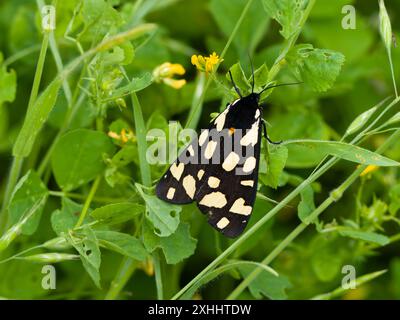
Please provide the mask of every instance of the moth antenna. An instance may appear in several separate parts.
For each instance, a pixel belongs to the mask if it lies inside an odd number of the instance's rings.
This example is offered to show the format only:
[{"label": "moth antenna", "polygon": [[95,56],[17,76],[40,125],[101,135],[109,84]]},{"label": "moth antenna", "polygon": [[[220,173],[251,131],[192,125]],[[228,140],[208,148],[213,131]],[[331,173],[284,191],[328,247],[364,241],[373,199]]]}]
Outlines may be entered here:
[{"label": "moth antenna", "polygon": [[249,59],[251,67],[252,75],[252,93],[254,93],[255,81],[254,72],[254,68],[251,57],[249,53],[250,52],[247,52],[248,54]]},{"label": "moth antenna", "polygon": [[240,97],[241,99],[242,97],[242,96],[239,89],[236,85],[233,79],[233,77],[231,72],[229,69],[229,73],[231,80],[232,83],[236,92],[237,92]]},{"label": "moth antenna", "polygon": [[304,83],[302,82],[296,82],[294,83],[289,83],[279,84],[271,86],[268,86],[258,93],[260,95],[265,91],[269,89],[275,88],[278,87],[283,86],[296,85]]}]

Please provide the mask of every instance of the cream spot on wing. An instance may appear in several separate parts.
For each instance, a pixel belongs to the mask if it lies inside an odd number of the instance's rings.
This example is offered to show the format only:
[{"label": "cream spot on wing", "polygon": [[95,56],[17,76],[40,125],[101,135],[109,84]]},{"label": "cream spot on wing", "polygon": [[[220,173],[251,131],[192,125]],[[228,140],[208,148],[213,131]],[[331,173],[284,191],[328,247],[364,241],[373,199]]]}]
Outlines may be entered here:
[{"label": "cream spot on wing", "polygon": [[220,183],[220,179],[216,178],[217,177],[210,176],[208,179],[208,185],[212,188],[218,188],[218,187]]},{"label": "cream spot on wing", "polygon": [[260,112],[258,108],[255,113],[255,119],[256,119],[260,116]]},{"label": "cream spot on wing", "polygon": [[214,122],[216,126],[217,131],[221,131],[223,128],[225,123],[226,117],[227,111],[228,113],[229,108],[226,108],[224,112],[223,112],[216,118]]},{"label": "cream spot on wing", "polygon": [[193,199],[196,190],[196,186],[195,179],[190,174],[183,179],[183,186],[188,196]]},{"label": "cream spot on wing", "polygon": [[254,169],[256,165],[256,161],[255,157],[250,157],[248,158],[247,158],[243,166],[243,171],[247,173],[248,172],[252,172]]},{"label": "cream spot on wing", "polygon": [[209,134],[208,130],[203,130],[199,137],[199,145],[202,146],[206,140],[208,136],[208,132]]},{"label": "cream spot on wing", "polygon": [[194,156],[194,150],[192,145],[190,145],[187,149],[188,153],[189,151],[190,156]]},{"label": "cream spot on wing", "polygon": [[217,142],[213,141],[211,141],[207,144],[204,155],[206,159],[211,159],[212,155],[213,156],[215,149],[217,145]]},{"label": "cream spot on wing", "polygon": [[245,200],[242,198],[238,198],[233,204],[229,211],[235,213],[242,215],[250,215],[252,211],[252,208],[253,207],[244,205],[245,204]]},{"label": "cream spot on wing", "polygon": [[225,217],[222,218],[218,221],[217,226],[220,229],[222,229],[226,227],[229,223],[229,219],[228,219]]},{"label": "cream spot on wing", "polygon": [[254,181],[252,180],[243,180],[239,183],[244,186],[248,186],[253,187],[254,185]]},{"label": "cream spot on wing", "polygon": [[230,171],[234,169],[239,162],[240,158],[239,155],[232,151],[229,154],[224,161],[222,165],[223,169],[226,171]]},{"label": "cream spot on wing", "polygon": [[198,203],[201,205],[202,205],[209,207],[222,208],[228,203],[224,194],[220,192],[213,192],[204,196],[200,202]]},{"label": "cream spot on wing", "polygon": [[258,135],[259,121],[256,121],[252,126],[250,130],[248,130],[246,134],[241,138],[240,143],[243,146],[247,146],[251,144],[254,147],[258,140]]},{"label": "cream spot on wing", "polygon": [[177,166],[175,162],[174,164],[171,165],[170,170],[171,173],[175,179],[179,181],[181,177],[184,170],[184,165],[183,163],[179,163]]},{"label": "cream spot on wing", "polygon": [[169,199],[172,199],[174,196],[176,189],[171,187],[170,187],[167,193],[167,196],[165,196]]},{"label": "cream spot on wing", "polygon": [[198,179],[201,180],[205,172],[204,170],[200,169],[197,174]]}]

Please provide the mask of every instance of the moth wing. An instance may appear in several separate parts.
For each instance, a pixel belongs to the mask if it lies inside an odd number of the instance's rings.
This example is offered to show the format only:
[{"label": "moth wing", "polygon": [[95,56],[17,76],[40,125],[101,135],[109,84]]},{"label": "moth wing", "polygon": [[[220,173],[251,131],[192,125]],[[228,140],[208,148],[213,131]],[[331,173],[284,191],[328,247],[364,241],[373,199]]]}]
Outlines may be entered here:
[{"label": "moth wing", "polygon": [[257,189],[259,163],[261,140],[261,115],[252,124],[250,128],[242,135],[238,135],[237,130],[233,132],[226,128],[226,133],[231,136],[233,141],[239,141],[241,146],[245,145],[250,149],[243,153],[233,151],[229,152],[225,149],[225,143],[227,140],[222,139],[219,145],[219,151],[225,158],[218,164],[212,164],[207,167],[203,183],[199,188],[196,194],[195,199],[200,210],[207,215],[209,224],[227,237],[236,237],[242,233],[248,223],[256,197]]},{"label": "moth wing", "polygon": [[176,204],[187,204],[194,201],[195,195],[202,185],[205,180],[203,178],[207,170],[210,169],[209,165],[201,161],[201,147],[207,143],[210,139],[209,133],[216,128],[219,119],[227,114],[230,106],[227,107],[213,122],[208,129],[202,130],[202,131],[198,138],[194,138],[192,142],[188,145],[169,168],[159,181],[156,187],[156,195],[164,201]]}]

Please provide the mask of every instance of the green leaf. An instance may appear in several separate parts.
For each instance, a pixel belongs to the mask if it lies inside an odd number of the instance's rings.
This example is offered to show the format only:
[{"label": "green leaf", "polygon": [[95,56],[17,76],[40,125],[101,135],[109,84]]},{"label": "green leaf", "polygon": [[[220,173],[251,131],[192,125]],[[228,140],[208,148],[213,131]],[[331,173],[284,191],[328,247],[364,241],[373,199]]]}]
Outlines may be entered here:
[{"label": "green leaf", "polygon": [[152,84],[153,80],[153,76],[149,73],[145,73],[141,78],[133,78],[131,82],[127,85],[121,87],[113,91],[113,94],[109,97],[106,99],[115,99],[120,97],[125,96],[133,92],[137,92],[142,90]]},{"label": "green leaf", "polygon": [[80,255],[81,261],[85,269],[88,273],[97,287],[100,288],[100,275],[99,270],[101,262],[101,253],[99,248],[99,244],[95,234],[92,229],[88,227],[84,227],[82,231],[82,239],[74,237],[67,233],[67,239],[70,244],[77,250]]},{"label": "green leaf", "polygon": [[[249,285],[249,289],[251,294],[257,299],[262,299],[263,297],[267,297],[273,300],[282,300],[287,298],[285,290],[291,287],[291,285],[287,277],[280,275],[278,277],[268,272],[260,272],[252,281]],[[247,277],[255,268],[251,266],[240,266],[239,270],[243,278]]]},{"label": "green leaf", "polygon": [[311,186],[307,185],[300,193],[301,199],[298,206],[298,215],[301,221],[305,223],[305,219],[316,209],[314,202],[314,192]]},{"label": "green leaf", "polygon": [[323,155],[328,155],[328,154],[350,161],[366,165],[389,166],[399,166],[400,164],[399,162],[395,161],[376,153],[360,147],[342,142],[331,141],[313,140],[300,140],[284,141],[283,144],[287,145],[294,144],[298,146],[304,147],[304,152],[308,152],[307,150],[317,151]]},{"label": "green leaf", "polygon": [[[254,92],[259,92],[267,85],[269,81],[268,82],[269,71],[267,66],[264,62],[259,68],[254,71]],[[252,83],[252,75],[248,80],[249,83]]]},{"label": "green leaf", "polygon": [[37,135],[41,130],[55,104],[62,81],[61,77],[57,77],[43,92],[38,98],[26,115],[23,125],[15,142],[13,149],[13,157],[27,157],[31,151]]},{"label": "green leaf", "polygon": [[[29,219],[24,224],[21,229],[22,234],[26,235],[30,235],[34,233],[38,227],[43,209],[48,196],[48,191],[46,187],[40,179],[36,172],[30,170],[26,175],[21,178],[17,184],[13,192],[8,209],[10,220],[10,224],[14,225],[29,216]],[[31,208],[35,208],[34,212]]]},{"label": "green leaf", "polygon": [[369,109],[357,116],[349,126],[346,131],[346,135],[349,135],[354,133],[360,130],[368,121],[375,112],[387,99],[385,99],[377,105]]},{"label": "green leaf", "polygon": [[121,25],[123,21],[118,11],[111,5],[110,1],[100,0],[84,0],[81,11],[82,18],[81,18],[85,26],[83,30],[79,36],[95,37],[100,37],[100,38],[116,28]]},{"label": "green leaf", "polygon": [[276,145],[268,145],[267,164],[266,179],[262,180],[267,183],[267,185],[275,189],[278,187],[279,183],[288,155],[288,149],[284,146]]},{"label": "green leaf", "polygon": [[70,191],[92,180],[105,169],[105,165],[103,161],[103,154],[112,154],[114,151],[114,147],[109,138],[103,132],[84,129],[78,129],[69,132],[62,136],[55,146],[51,161],[53,171],[58,185],[65,191]]},{"label": "green leaf", "polygon": [[283,37],[287,39],[300,28],[300,22],[303,18],[304,10],[308,1],[309,0],[262,0],[263,5],[266,12],[283,27],[280,32]]},{"label": "green leaf", "polygon": [[0,53],[0,108],[4,102],[10,102],[14,101],[16,93],[16,74],[14,70],[7,71],[6,67],[2,66],[3,60],[3,56],[1,52]]},{"label": "green leaf", "polygon": [[[251,86],[242,68],[240,63],[235,63],[230,69],[234,83],[239,89],[244,96],[250,93],[251,91]],[[227,79],[228,79],[229,83],[231,83],[231,79],[229,73],[229,71],[226,75]]]},{"label": "green leaf", "polygon": [[173,205],[161,200],[157,197],[153,195],[148,195],[143,192],[140,185],[136,184],[138,190],[146,203],[146,217],[153,226],[154,233],[161,237],[167,237],[174,233],[177,229],[179,224],[180,218],[180,214],[182,207],[178,205]]},{"label": "green leaf", "polygon": [[302,44],[294,47],[288,54],[286,58],[290,68],[296,77],[300,78],[306,83],[315,91],[323,92],[329,89],[333,84],[340,72],[342,66],[346,58],[340,53],[332,50],[312,48],[314,47],[309,44]]},{"label": "green leaf", "polygon": [[145,212],[145,206],[135,203],[127,202],[123,202],[121,203],[116,203],[97,208],[91,212],[91,216],[97,220],[109,225],[119,224],[128,221],[132,219],[136,216],[140,214]]},{"label": "green leaf", "polygon": [[148,255],[146,250],[143,245],[141,241],[134,237],[127,234],[113,231],[95,231],[95,234],[99,242],[100,246],[107,248],[130,258],[141,261],[144,261]]},{"label": "green leaf", "polygon": [[191,237],[189,229],[189,224],[185,223],[180,223],[178,228],[174,233],[167,237],[159,237],[155,234],[150,226],[145,222],[143,225],[143,241],[146,248],[149,252],[153,252],[157,248],[161,248],[168,264],[176,264],[180,262],[194,253],[196,246],[197,240]]},{"label": "green leaf", "polygon": [[[233,40],[233,43],[242,60],[243,59],[247,58],[247,53],[252,54],[264,35],[268,29],[269,17],[263,12],[261,1],[253,1],[238,30]],[[227,38],[230,36],[247,2],[246,0],[210,0],[210,10],[219,28]]]},{"label": "green leaf", "polygon": [[51,216],[51,224],[53,229],[57,235],[61,235],[63,233],[67,233],[68,231],[73,229],[79,219],[79,215],[81,211],[83,206],[63,196],[62,201],[62,205],[61,209],[62,210],[58,209],[53,212]]},{"label": "green leaf", "polygon": [[348,237],[355,239],[361,240],[378,244],[382,246],[387,245],[390,241],[390,240],[387,236],[373,232],[368,232],[364,231],[342,228],[338,230],[338,231],[340,235]]}]

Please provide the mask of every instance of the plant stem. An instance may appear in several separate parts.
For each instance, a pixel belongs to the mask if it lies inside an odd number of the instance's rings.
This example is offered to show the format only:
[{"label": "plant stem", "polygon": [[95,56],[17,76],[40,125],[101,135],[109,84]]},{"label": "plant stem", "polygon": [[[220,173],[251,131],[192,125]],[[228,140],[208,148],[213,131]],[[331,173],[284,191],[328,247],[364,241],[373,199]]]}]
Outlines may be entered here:
[{"label": "plant stem", "polygon": [[162,273],[160,259],[159,254],[156,250],[152,255],[153,259],[155,275],[157,292],[157,299],[159,300],[163,300],[163,292]]},{"label": "plant stem", "polygon": [[388,57],[390,68],[392,79],[393,84],[396,97],[396,98],[399,97],[398,94],[396,82],[394,70],[392,59],[391,52],[391,50],[387,50],[388,52]]},{"label": "plant stem", "polygon": [[90,205],[98,188],[101,178],[101,176],[98,176],[93,183],[90,191],[87,197],[85,202],[78,220],[75,226],[75,228],[77,228],[81,226],[85,218],[90,207]]},{"label": "plant stem", "polygon": [[[207,91],[213,79],[214,78],[210,75],[205,85],[201,95],[198,100],[196,105],[191,108],[191,112],[186,123],[185,128],[195,128],[197,125],[198,118],[194,117],[200,113],[200,108],[202,105]],[[230,46],[243,20],[251,5],[254,0],[249,0],[245,6],[242,11],[241,15],[238,20],[220,56],[220,61],[222,60]],[[216,73],[219,67],[220,63],[218,63],[214,68],[212,74]]]},{"label": "plant stem", "polygon": [[135,260],[129,259],[123,259],[123,260],[117,272],[115,277],[112,281],[109,290],[105,296],[105,300],[114,300],[119,294],[125,285],[128,281],[135,269],[136,269],[137,263]]},{"label": "plant stem", "polygon": [[[138,148],[140,170],[142,183],[147,187],[151,186],[151,173],[149,164],[146,159],[147,142],[146,141],[146,128],[140,103],[135,92],[132,92],[131,96],[133,112]],[[105,299],[115,299],[128,281],[135,270],[137,263],[132,259],[124,257],[108,292],[106,295]],[[162,284],[161,276],[160,270],[161,269],[158,257],[153,254],[153,262],[156,268],[156,276],[157,294],[162,293],[162,287],[158,287]]]}]

